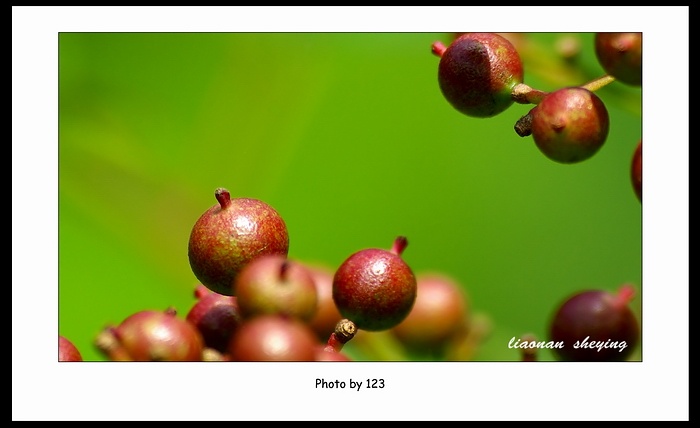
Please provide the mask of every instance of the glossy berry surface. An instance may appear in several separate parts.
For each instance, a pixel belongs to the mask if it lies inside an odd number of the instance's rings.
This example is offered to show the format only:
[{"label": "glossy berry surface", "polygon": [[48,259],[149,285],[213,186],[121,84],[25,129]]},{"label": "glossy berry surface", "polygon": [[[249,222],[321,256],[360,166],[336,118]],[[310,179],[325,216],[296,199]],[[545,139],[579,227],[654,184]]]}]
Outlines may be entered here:
[{"label": "glossy berry surface", "polygon": [[246,321],[233,337],[229,345],[228,352],[231,361],[315,361],[317,349],[320,344],[313,333],[306,324],[297,319],[278,315],[261,315]]},{"label": "glossy berry surface", "polygon": [[636,316],[629,305],[634,290],[628,286],[623,286],[617,294],[602,290],[586,290],[576,293],[565,300],[556,310],[550,324],[550,340],[564,343],[563,347],[554,349],[558,359],[565,361],[603,361],[608,362],[625,361],[632,352],[639,341],[640,335],[639,325]]},{"label": "glossy berry surface", "polygon": [[335,272],[333,284],[333,298],[340,313],[346,318],[354,322],[358,329],[373,331],[385,330],[394,327],[404,319],[412,309],[416,298],[417,286],[414,273],[400,255],[408,242],[402,237],[398,237],[392,250],[370,248],[361,250],[348,257]]},{"label": "glossy berry surface", "polygon": [[317,293],[313,277],[306,266],[281,255],[265,255],[257,258],[244,267],[236,279],[234,288],[241,314],[245,319],[264,314],[279,314],[298,318],[304,321],[310,321],[316,313],[317,307]]},{"label": "glossy berry surface", "polygon": [[555,91],[545,96],[539,104],[531,111],[532,119],[532,135],[536,145],[542,153],[552,160],[557,162],[570,164],[583,161],[590,158],[599,151],[606,141],[609,130],[609,116],[605,105],[597,95],[587,89],[578,87],[567,87]]},{"label": "glossy berry surface", "polygon": [[204,342],[201,335],[194,325],[178,317],[173,309],[162,311],[145,310],[134,313],[125,319],[116,328],[108,328],[103,333],[111,336],[112,342],[107,346],[102,348],[110,359],[121,361],[201,361]]},{"label": "glossy berry surface", "polygon": [[632,185],[634,191],[636,195],[640,202],[642,201],[642,141],[640,140],[635,149],[633,153],[631,164],[630,173]]},{"label": "glossy berry surface", "polygon": [[607,73],[623,83],[634,86],[642,86],[642,33],[600,32],[595,35],[594,42],[596,57],[603,68]]},{"label": "glossy berry surface", "polygon": [[65,362],[78,362],[83,361],[82,355],[74,344],[70,340],[63,336],[59,335],[58,361]]},{"label": "glossy berry surface", "polygon": [[242,320],[236,297],[223,295],[214,292],[200,284],[195,290],[196,303],[192,306],[185,319],[196,327],[202,336],[205,346],[216,350],[220,352],[226,352],[229,341],[233,334],[241,324]]},{"label": "glossy berry surface", "polygon": [[467,331],[469,316],[469,309],[466,297],[461,287],[454,279],[442,274],[430,273],[417,276],[417,294],[415,303],[411,311],[404,320],[391,330],[394,336],[403,344],[409,348],[423,350],[444,348],[456,334]]},{"label": "glossy berry surface", "polygon": [[289,247],[289,238],[286,224],[278,212],[265,202],[250,198],[232,198],[227,189],[219,188],[214,192],[218,202],[201,215],[193,227],[190,235],[188,247],[188,256],[191,268],[196,277],[201,283],[219,294],[232,295],[232,286],[236,277],[243,267],[256,257],[268,254],[287,255]]},{"label": "glossy berry surface", "polygon": [[438,70],[438,83],[444,97],[455,109],[468,116],[485,118],[494,116],[504,111],[513,104],[511,93],[513,87],[523,81],[523,65],[516,49],[506,38],[495,33],[465,33],[456,38],[441,55]]}]

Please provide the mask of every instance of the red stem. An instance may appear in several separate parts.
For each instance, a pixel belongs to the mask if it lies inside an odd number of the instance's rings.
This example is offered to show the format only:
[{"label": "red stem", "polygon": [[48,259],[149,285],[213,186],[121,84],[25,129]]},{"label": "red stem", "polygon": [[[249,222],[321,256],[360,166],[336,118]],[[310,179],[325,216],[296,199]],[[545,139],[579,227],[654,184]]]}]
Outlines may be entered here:
[{"label": "red stem", "polygon": [[195,289],[194,294],[195,298],[200,299],[212,293],[212,291],[202,284],[198,284],[196,288]]},{"label": "red stem", "polygon": [[397,255],[401,255],[407,246],[408,242],[407,238],[403,236],[398,236],[395,240],[393,245],[391,249],[391,252]]},{"label": "red stem", "polygon": [[227,189],[223,188],[217,188],[215,191],[215,197],[219,203],[222,209],[226,209],[231,203],[231,197],[230,193]]},{"label": "red stem", "polygon": [[435,41],[431,46],[431,50],[433,54],[439,57],[442,57],[447,48],[446,47],[442,42],[438,41]]},{"label": "red stem", "polygon": [[634,286],[631,284],[623,284],[618,291],[616,297],[615,304],[619,307],[623,307],[627,305],[631,302],[634,297],[636,293]]}]

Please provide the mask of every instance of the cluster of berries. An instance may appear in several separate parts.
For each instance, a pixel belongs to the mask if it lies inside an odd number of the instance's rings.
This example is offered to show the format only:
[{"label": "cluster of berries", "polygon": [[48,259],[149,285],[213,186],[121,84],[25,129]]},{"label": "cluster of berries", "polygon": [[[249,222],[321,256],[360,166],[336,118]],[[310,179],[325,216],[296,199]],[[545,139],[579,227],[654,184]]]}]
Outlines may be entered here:
[{"label": "cluster of berries", "polygon": [[[524,83],[523,63],[515,46],[506,36],[498,33],[472,33],[456,33],[454,40],[447,46],[438,41],[433,43],[432,52],[440,58],[438,70],[438,83],[444,97],[456,110],[469,117],[488,118],[502,113],[515,103],[536,105],[517,121],[514,128],[520,137],[532,136],[537,148],[548,158],[563,165],[585,161],[595,155],[607,140],[610,124],[610,118],[605,104],[595,91],[615,81],[631,86],[642,87],[642,33],[596,32],[593,47],[597,60],[607,74],[580,86],[568,86],[549,92],[534,89]],[[628,306],[634,294],[632,286],[625,284],[617,295],[603,290],[584,290],[574,294],[561,303],[553,315],[549,328],[550,342],[538,342],[529,334],[524,335],[523,361],[536,359],[532,346],[569,342],[569,346],[552,348],[559,359],[574,361],[621,361],[627,358],[639,340],[639,327],[636,317]],[[634,193],[641,204],[642,198],[642,143],[640,138],[630,158],[629,175]],[[595,343],[624,344],[622,349],[611,346],[605,349],[571,345],[580,343],[585,339]]]},{"label": "cluster of berries", "polygon": [[[577,163],[589,159],[602,148],[608,136],[610,120],[605,104],[595,91],[615,81],[631,86],[642,87],[642,33],[596,33],[593,46],[598,61],[607,74],[581,86],[568,86],[549,92],[534,89],[524,83],[523,63],[517,49],[505,36],[497,33],[461,33],[447,46],[438,41],[433,43],[431,52],[440,57],[438,72],[438,83],[444,97],[456,110],[470,117],[487,118],[498,115],[515,103],[536,105],[527,114],[520,118],[514,126],[516,133],[522,137],[531,136],[539,150],[551,160],[565,164]],[[631,175],[634,190],[641,203],[641,138],[632,156]]]},{"label": "cluster of berries", "polygon": [[[474,323],[463,287],[451,278],[441,274],[416,275],[401,255],[409,243],[406,237],[398,236],[390,249],[367,248],[350,255],[336,270],[289,259],[289,234],[282,216],[264,201],[248,198],[233,198],[226,188],[215,189],[217,203],[205,211],[192,227],[188,247],[189,264],[199,282],[194,291],[196,301],[185,316],[180,318],[174,308],[139,311],[117,325],[107,327],[95,337],[95,346],[111,361],[353,361],[343,350],[344,345],[361,332],[387,332],[402,345],[417,352],[428,350],[433,358],[467,360],[483,338],[485,328]],[[610,123],[606,106],[594,91],[614,81],[641,87],[641,33],[597,33],[594,47],[599,62],[608,74],[584,85],[565,87],[548,93],[523,84],[523,65],[515,46],[499,33],[459,33],[448,47],[436,41],[431,50],[439,57],[438,84],[445,98],[456,110],[470,117],[487,118],[500,114],[515,103],[536,105],[513,126],[519,137],[531,136],[541,152],[554,161],[570,165],[591,158],[606,142]],[[557,306],[549,327],[550,343],[570,343],[585,338],[589,343],[624,344],[624,347],[554,347],[558,359],[570,361],[622,361],[629,357],[640,337],[638,321],[628,305],[635,291],[627,284],[616,294],[601,290],[585,290],[571,296]],[[635,195],[642,200],[641,140],[632,156],[630,175]],[[80,353],[69,340],[59,335],[59,361],[83,361]],[[541,343],[526,334],[521,341],[522,361],[536,361],[535,347]]]},{"label": "cluster of berries", "polygon": [[[409,243],[406,237],[398,236],[390,249],[366,248],[353,253],[336,270],[288,258],[289,234],[282,216],[270,205],[258,199],[232,197],[227,189],[219,188],[214,191],[217,202],[202,214],[192,228],[188,246],[188,257],[193,273],[200,282],[194,290],[195,302],[184,317],[180,317],[174,308],[140,311],[129,316],[117,325],[109,325],[97,335],[94,344],[110,361],[353,361],[342,349],[359,332],[388,332],[400,343],[411,349],[447,349],[449,344],[463,343],[468,338],[470,317],[467,300],[460,285],[449,277],[435,273],[416,275],[401,255]],[[61,361],[81,361],[80,354],[68,340],[62,337],[59,348]]]}]

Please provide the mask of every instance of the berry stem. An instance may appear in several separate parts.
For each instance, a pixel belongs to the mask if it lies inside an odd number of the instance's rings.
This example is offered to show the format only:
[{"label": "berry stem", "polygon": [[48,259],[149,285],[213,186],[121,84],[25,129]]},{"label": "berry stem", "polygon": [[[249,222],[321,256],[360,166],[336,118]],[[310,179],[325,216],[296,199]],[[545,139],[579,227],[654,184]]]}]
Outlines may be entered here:
[{"label": "berry stem", "polygon": [[431,46],[431,50],[433,54],[439,57],[442,57],[447,48],[442,42],[438,41],[435,41]]},{"label": "berry stem", "polygon": [[401,255],[407,246],[408,242],[407,238],[403,236],[398,236],[395,240],[391,249],[391,252],[397,255]]},{"label": "berry stem", "polygon": [[217,188],[215,191],[215,197],[219,203],[222,209],[226,209],[227,207],[231,205],[231,197],[230,193],[227,189],[223,188]]},{"label": "berry stem", "polygon": [[634,286],[631,284],[623,284],[620,288],[616,296],[615,305],[620,308],[624,307],[630,303],[636,294]]},{"label": "berry stem", "polygon": [[[520,83],[515,85],[511,91],[511,97],[514,102],[521,104],[539,104],[545,96],[549,94],[548,92],[535,89],[524,83]],[[580,86],[580,87],[593,92],[613,82],[615,78],[609,75],[604,75],[585,84]]]},{"label": "berry stem", "polygon": [[539,104],[544,97],[550,93],[543,91],[535,89],[524,83],[520,83],[515,85],[511,91],[511,97],[514,102],[521,104]]},{"label": "berry stem", "polygon": [[280,268],[280,280],[283,282],[287,280],[288,272],[289,272],[290,264],[288,260],[285,260],[281,263]]},{"label": "berry stem", "polygon": [[194,296],[196,299],[200,299],[212,293],[212,291],[202,284],[199,284],[195,287]]},{"label": "berry stem", "polygon": [[525,137],[531,135],[532,131],[531,127],[532,127],[533,116],[532,115],[532,109],[527,114],[523,116],[518,120],[514,126],[516,133],[521,137]]},{"label": "berry stem", "polygon": [[609,75],[605,75],[589,82],[581,86],[583,88],[593,92],[615,81],[614,77]]},{"label": "berry stem", "polygon": [[342,319],[337,324],[334,332],[330,336],[324,349],[325,351],[332,352],[340,352],[345,344],[354,337],[357,331],[356,325],[351,321],[347,319]]}]

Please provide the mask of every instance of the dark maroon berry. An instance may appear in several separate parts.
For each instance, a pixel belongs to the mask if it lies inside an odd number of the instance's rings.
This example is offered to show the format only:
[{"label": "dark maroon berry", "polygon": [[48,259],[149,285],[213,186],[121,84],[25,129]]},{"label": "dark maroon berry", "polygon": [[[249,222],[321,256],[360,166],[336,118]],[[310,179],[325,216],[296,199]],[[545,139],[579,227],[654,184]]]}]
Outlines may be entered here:
[{"label": "dark maroon berry", "polygon": [[394,335],[402,344],[411,349],[436,351],[443,348],[458,334],[466,334],[469,321],[469,308],[465,293],[462,288],[454,279],[443,274],[435,273],[425,273],[417,276],[417,294],[414,306],[406,318],[391,330]]},{"label": "dark maroon berry", "polygon": [[233,295],[233,283],[240,270],[253,259],[259,256],[269,254],[287,255],[289,246],[289,238],[286,225],[279,213],[267,203],[252,198],[231,198],[229,191],[219,187],[214,193],[218,203],[210,208],[198,219],[193,227],[189,240],[188,251],[189,262],[193,272],[199,281],[213,291],[225,295]]},{"label": "dark maroon berry", "polygon": [[174,309],[170,308],[164,311],[145,310],[132,314],[116,327],[108,327],[97,337],[96,345],[111,361],[201,361],[204,347],[204,342],[201,335],[194,325],[183,319],[178,318]]},{"label": "dark maroon berry", "polygon": [[191,323],[199,330],[206,346],[220,352],[225,353],[231,337],[241,323],[242,319],[235,296],[226,296],[212,291],[203,285],[199,285],[195,290],[195,296],[198,300],[192,307],[186,316],[186,320]]},{"label": "dark maroon berry", "polygon": [[282,255],[264,255],[253,260],[243,268],[236,279],[234,288],[241,314],[245,318],[266,314],[278,314],[296,317],[305,322],[311,320],[316,313],[317,307],[317,293],[313,277],[305,265],[289,259]]},{"label": "dark maroon berry", "polygon": [[623,83],[634,86],[642,86],[642,33],[600,32],[595,35],[594,43],[596,56],[603,69],[617,80]]},{"label": "dark maroon berry", "polygon": [[552,160],[562,163],[575,163],[588,159],[598,152],[607,139],[609,128],[609,117],[606,107],[600,98],[592,92],[584,88],[578,87],[567,87],[555,91],[545,96],[541,101],[530,113],[532,119],[531,130],[533,138],[540,151]]},{"label": "dark maroon berry", "polygon": [[59,347],[58,360],[62,362],[79,362],[83,361],[82,355],[74,344],[70,340],[63,336],[59,335]]},{"label": "dark maroon berry", "polygon": [[244,322],[233,337],[229,345],[228,352],[231,361],[315,361],[317,349],[320,344],[313,333],[306,324],[295,318],[278,315],[261,315]]},{"label": "dark maroon berry", "polygon": [[640,140],[633,154],[631,165],[631,172],[630,172],[632,184],[635,193],[640,202],[642,201],[642,141]]},{"label": "dark maroon berry", "polygon": [[492,117],[504,111],[514,103],[510,93],[515,85],[523,82],[523,67],[521,59],[515,47],[504,37],[495,33],[465,33],[457,37],[443,52],[433,49],[440,57],[438,72],[438,82],[443,95],[454,108],[468,116],[483,118]]},{"label": "dark maroon berry", "polygon": [[405,237],[397,237],[391,250],[371,248],[361,250],[348,257],[335,272],[333,284],[333,298],[340,313],[355,324],[358,329],[377,331],[390,329],[405,319],[414,305],[417,290],[416,279],[411,269],[401,256],[408,243]]},{"label": "dark maroon berry", "polygon": [[624,285],[617,294],[602,290],[587,290],[576,293],[565,300],[557,309],[550,323],[550,338],[555,344],[561,342],[562,346],[554,347],[555,355],[562,361],[603,361],[607,362],[624,361],[628,358],[639,341],[640,335],[639,325],[636,316],[629,305],[634,293],[632,286]]}]

